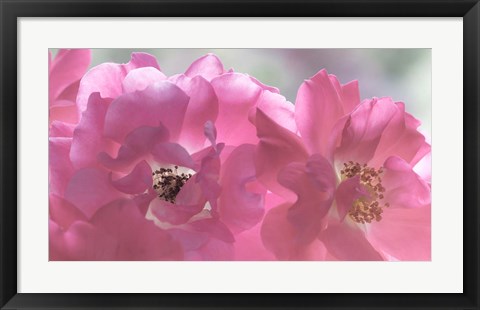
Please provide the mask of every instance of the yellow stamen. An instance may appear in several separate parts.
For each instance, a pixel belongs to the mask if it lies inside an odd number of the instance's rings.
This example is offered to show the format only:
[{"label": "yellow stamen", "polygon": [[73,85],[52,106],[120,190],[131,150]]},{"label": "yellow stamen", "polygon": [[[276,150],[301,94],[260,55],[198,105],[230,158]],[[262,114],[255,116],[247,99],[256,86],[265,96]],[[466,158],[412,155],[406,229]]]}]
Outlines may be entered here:
[{"label": "yellow stamen", "polygon": [[369,193],[369,197],[362,197],[354,201],[348,213],[349,217],[354,221],[358,223],[370,223],[374,220],[378,222],[382,219],[383,208],[389,207],[389,202],[381,205],[379,201],[384,199],[384,195],[385,189],[382,184],[381,176],[383,172],[382,167],[377,170],[377,169],[369,167],[365,164],[362,165],[356,162],[350,161],[348,163],[344,163],[344,167],[340,172],[343,179],[350,178],[358,175],[360,178],[360,183],[366,188]]}]

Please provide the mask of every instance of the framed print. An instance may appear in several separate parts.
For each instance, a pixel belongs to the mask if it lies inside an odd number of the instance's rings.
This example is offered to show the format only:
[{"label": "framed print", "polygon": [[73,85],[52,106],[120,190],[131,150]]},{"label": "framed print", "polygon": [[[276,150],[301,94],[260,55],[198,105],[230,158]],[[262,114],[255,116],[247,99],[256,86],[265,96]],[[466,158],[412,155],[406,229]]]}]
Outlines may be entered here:
[{"label": "framed print", "polygon": [[289,1],[226,2],[108,1],[94,4],[88,1],[2,1],[1,82],[2,108],[1,309],[34,308],[198,308],[347,308],[433,308],[478,309],[478,68],[478,1],[354,2],[320,1]]}]

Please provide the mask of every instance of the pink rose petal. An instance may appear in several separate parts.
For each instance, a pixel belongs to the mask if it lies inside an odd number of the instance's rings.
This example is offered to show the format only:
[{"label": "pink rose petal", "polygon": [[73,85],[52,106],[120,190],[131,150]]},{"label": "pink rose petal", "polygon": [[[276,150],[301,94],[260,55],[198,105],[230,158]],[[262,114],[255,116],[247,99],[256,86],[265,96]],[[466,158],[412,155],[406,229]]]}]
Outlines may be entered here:
[{"label": "pink rose petal", "polygon": [[[429,146],[425,141],[425,137],[421,133],[416,130],[420,123],[407,113],[405,113],[405,108],[403,103],[398,102],[394,104],[397,106],[397,111],[388,124],[382,134],[373,159],[370,164],[373,166],[380,166],[389,156],[394,155],[402,158],[409,163],[412,162],[419,150]],[[419,154],[422,156],[429,150],[425,149],[423,154]]]},{"label": "pink rose petal", "polygon": [[72,137],[75,127],[75,125],[59,121],[53,121],[50,128],[49,129],[49,137]]},{"label": "pink rose petal", "polygon": [[196,76],[200,76],[209,81],[215,77],[220,75],[224,73],[225,71],[222,63],[218,57],[212,54],[208,54],[193,62],[187,70],[186,69],[185,75],[192,78]]},{"label": "pink rose petal", "polygon": [[340,224],[332,224],[320,234],[320,239],[325,245],[328,251],[335,257],[340,260],[351,261],[380,261],[384,260],[383,258],[368,241],[365,237],[365,234],[359,229],[350,225],[347,221]]},{"label": "pink rose petal", "polygon": [[122,196],[120,194],[112,185],[108,173],[95,168],[86,168],[77,170],[70,180],[65,191],[65,199],[76,207],[85,214],[90,219],[96,211],[103,206]]},{"label": "pink rose petal", "polygon": [[195,169],[196,167],[195,163],[188,152],[179,144],[175,143],[163,142],[165,143],[160,143],[154,146],[151,152],[154,158],[160,165],[176,165],[190,168]]},{"label": "pink rose petal", "polygon": [[345,87],[347,92],[345,102],[343,100],[342,88],[334,77],[328,75],[327,70],[322,70],[310,79],[305,81],[300,87],[297,96],[295,104],[295,114],[297,126],[310,153],[319,153],[325,156],[330,133],[336,122],[353,107],[352,101],[356,100],[355,88],[354,85]]},{"label": "pink rose petal", "polygon": [[53,194],[49,195],[49,214],[51,219],[62,229],[68,229],[69,226],[76,221],[85,221],[86,219],[85,215],[81,212],[74,206],[67,201],[60,197]]},{"label": "pink rose petal", "polygon": [[384,174],[382,183],[386,190],[384,200],[390,204],[392,208],[402,207],[403,208],[418,208],[430,205],[431,201],[431,194],[429,185],[423,180],[413,171],[412,167],[402,159],[398,157],[391,157],[386,160],[384,166],[385,174]]},{"label": "pink rose petal", "polygon": [[309,157],[299,137],[276,123],[271,119],[261,110],[257,109],[256,121],[257,133],[260,140],[257,146],[255,157],[257,175],[257,179],[263,183],[269,190],[291,200],[295,198],[290,191],[286,191],[284,187],[280,186],[277,181],[279,171],[289,163],[299,161],[304,161]]},{"label": "pink rose petal", "polygon": [[261,228],[261,236],[265,248],[272,252],[278,260],[323,260],[325,257],[325,248],[315,240],[309,243],[306,243],[298,237],[297,230],[287,219],[287,214],[289,205],[285,204],[270,210],[266,215]]},{"label": "pink rose petal", "polygon": [[162,124],[156,127],[145,126],[139,127],[131,131],[127,136],[123,145],[119,149],[116,158],[112,158],[108,153],[104,152],[98,154],[97,159],[101,164],[110,169],[119,170],[125,172],[133,166],[139,158],[150,153],[152,149],[156,144],[164,142],[168,140],[169,136],[168,132]]},{"label": "pink rose petal", "polygon": [[[57,98],[61,96],[64,91],[68,89],[68,87],[80,80],[89,66],[91,59],[91,52],[87,49],[60,49],[53,60],[51,62],[49,68],[49,101],[52,103]],[[71,101],[75,101],[75,97],[68,99]],[[76,84],[78,90],[78,83],[77,85]]]},{"label": "pink rose petal", "polygon": [[111,138],[120,143],[124,140],[127,135],[133,130],[139,127],[146,126],[156,126],[160,123],[168,129],[172,139],[176,139],[180,133],[189,99],[187,95],[179,88],[170,82],[160,82],[151,85],[144,90],[131,93],[125,94],[115,99],[111,104],[105,117],[105,124],[104,131],[106,136]]},{"label": "pink rose petal", "polygon": [[[323,228],[323,220],[330,208],[334,197],[335,178],[330,164],[322,157],[319,154],[318,157],[310,158],[308,164],[300,163],[292,163],[287,165],[280,173],[278,179],[279,183],[294,192],[298,197],[296,201],[288,211],[287,214],[288,221],[295,227],[297,238],[300,243],[307,244],[313,240]],[[310,165],[315,165],[318,169],[311,169]]]},{"label": "pink rose petal", "polygon": [[69,156],[72,142],[72,138],[61,138],[51,137],[49,140],[49,193],[62,197],[69,181],[75,170],[70,160]]},{"label": "pink rose petal", "polygon": [[247,76],[236,73],[228,73],[212,79],[211,84],[214,89],[218,99],[219,109],[218,117],[215,123],[216,127],[222,129],[218,134],[218,141],[233,145],[237,145],[245,143],[254,143],[258,140],[255,132],[255,128],[248,119],[250,111],[255,105],[258,98],[262,90],[259,86],[250,80]]},{"label": "pink rose petal", "polygon": [[335,155],[336,160],[343,162],[353,161],[362,164],[368,163],[373,157],[385,129],[397,112],[397,107],[390,98],[383,98],[379,99],[375,98],[371,100],[366,100],[356,109],[350,115],[342,133],[341,145],[337,149]]},{"label": "pink rose petal", "polygon": [[118,245],[115,249],[114,257],[109,259],[120,260],[177,260],[182,259],[183,252],[180,244],[176,241],[165,231],[156,226],[152,221],[147,220],[132,201],[128,200],[115,201],[115,202],[100,209],[91,220],[96,227],[117,240]]},{"label": "pink rose petal", "polygon": [[383,219],[371,225],[367,237],[374,246],[399,260],[406,261],[419,261],[431,260],[431,215],[430,206],[419,208],[388,208],[384,210]]},{"label": "pink rose petal", "polygon": [[99,93],[95,93],[90,96],[87,109],[83,114],[83,116],[80,122],[74,131],[72,143],[72,147],[70,153],[70,157],[75,168],[79,169],[95,165],[97,161],[97,154],[102,151],[106,151],[105,147],[108,145],[104,137],[100,134],[103,130],[105,116],[111,101],[110,99],[102,99]]},{"label": "pink rose petal", "polygon": [[112,180],[112,184],[117,190],[127,194],[138,194],[142,193],[146,190],[151,187],[153,183],[152,176],[152,170],[146,161],[142,161],[137,164],[130,174],[127,175],[115,180]]},{"label": "pink rose petal", "polygon": [[145,53],[132,53],[131,59],[128,63],[124,64],[105,63],[93,68],[82,77],[78,91],[77,102],[80,112],[83,112],[87,106],[88,99],[93,92],[100,92],[101,98],[115,98],[123,94],[122,83],[129,71],[143,67],[151,67],[159,69],[159,67],[155,57]]},{"label": "pink rose petal", "polygon": [[154,67],[141,67],[143,68],[134,69],[130,71],[122,82],[123,93],[128,93],[136,91],[141,91],[146,89],[150,85],[160,81],[166,80],[168,78],[160,71]]},{"label": "pink rose petal", "polygon": [[254,158],[255,146],[245,144],[236,148],[231,154],[222,166],[222,172],[220,180],[222,187],[222,192],[219,198],[219,213],[223,221],[236,232],[245,230],[251,228],[260,221],[263,216],[264,211],[263,207],[264,203],[263,199],[265,192],[255,192],[249,191],[248,183],[255,181],[256,169],[255,171]]}]

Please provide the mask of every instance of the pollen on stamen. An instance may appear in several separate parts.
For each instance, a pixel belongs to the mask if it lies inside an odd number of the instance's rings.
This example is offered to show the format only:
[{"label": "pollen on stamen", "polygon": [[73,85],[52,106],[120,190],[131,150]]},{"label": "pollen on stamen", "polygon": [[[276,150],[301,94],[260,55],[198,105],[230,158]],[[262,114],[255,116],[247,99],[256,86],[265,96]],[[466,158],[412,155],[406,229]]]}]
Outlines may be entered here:
[{"label": "pollen on stamen", "polygon": [[370,223],[373,221],[380,221],[382,218],[383,208],[389,208],[389,203],[380,204],[380,200],[384,200],[384,195],[385,189],[382,184],[381,174],[383,173],[383,168],[376,169],[369,167],[365,164],[362,165],[356,162],[350,161],[348,163],[344,163],[344,167],[340,172],[343,178],[351,178],[358,175],[360,176],[360,182],[369,192],[369,198],[362,197],[354,201],[348,213],[349,217],[354,221],[358,223]]},{"label": "pollen on stamen", "polygon": [[178,173],[178,166],[174,166],[174,169],[168,168],[161,168],[152,172],[153,180],[153,188],[157,193],[158,197],[166,201],[171,203],[175,203],[176,198],[181,189],[192,176],[192,174],[182,173]]}]

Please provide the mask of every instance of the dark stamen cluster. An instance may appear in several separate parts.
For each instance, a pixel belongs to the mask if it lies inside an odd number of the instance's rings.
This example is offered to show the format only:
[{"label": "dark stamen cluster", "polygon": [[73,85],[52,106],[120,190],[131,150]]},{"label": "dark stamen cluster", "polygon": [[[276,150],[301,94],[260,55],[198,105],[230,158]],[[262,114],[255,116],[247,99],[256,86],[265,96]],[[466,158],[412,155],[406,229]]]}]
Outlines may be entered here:
[{"label": "dark stamen cluster", "polygon": [[175,203],[176,197],[185,183],[192,177],[192,174],[186,174],[184,173],[178,174],[178,166],[175,166],[175,170],[168,168],[160,168],[159,170],[155,170],[152,174],[154,177],[153,187],[157,192],[159,197],[171,203]]},{"label": "dark stamen cluster", "polygon": [[351,219],[358,223],[370,223],[374,220],[379,221],[382,219],[383,207],[389,207],[389,203],[385,203],[383,206],[377,201],[384,198],[385,189],[382,184],[381,174],[384,172],[382,168],[377,169],[369,167],[365,164],[362,165],[356,162],[350,161],[348,163],[344,163],[344,168],[340,171],[342,177],[349,178],[359,175],[360,177],[360,183],[369,191],[370,197],[363,197],[354,201],[349,211],[349,215]]}]

